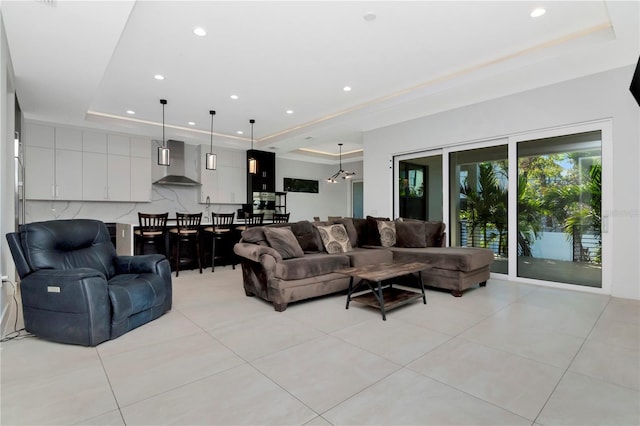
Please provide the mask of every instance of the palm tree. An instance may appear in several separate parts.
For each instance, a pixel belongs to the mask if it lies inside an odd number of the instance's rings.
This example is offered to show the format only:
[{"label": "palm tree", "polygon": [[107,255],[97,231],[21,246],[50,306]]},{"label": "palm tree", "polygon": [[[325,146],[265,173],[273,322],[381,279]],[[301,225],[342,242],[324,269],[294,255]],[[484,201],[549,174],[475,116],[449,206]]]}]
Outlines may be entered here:
[{"label": "palm tree", "polygon": [[531,252],[530,248],[534,241],[540,237],[540,233],[542,229],[541,224],[544,212],[543,205],[538,196],[534,192],[529,184],[527,174],[528,173],[524,172],[519,174],[518,179],[518,191],[517,195],[518,215],[518,239],[521,246],[522,254],[526,256],[531,256]]}]

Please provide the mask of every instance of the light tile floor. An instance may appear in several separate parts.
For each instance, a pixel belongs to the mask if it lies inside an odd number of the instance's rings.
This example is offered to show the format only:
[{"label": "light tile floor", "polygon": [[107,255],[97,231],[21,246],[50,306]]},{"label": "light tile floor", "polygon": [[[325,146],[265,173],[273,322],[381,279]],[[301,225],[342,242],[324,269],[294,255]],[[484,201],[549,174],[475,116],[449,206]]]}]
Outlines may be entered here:
[{"label": "light tile floor", "polygon": [[472,289],[459,299],[440,291],[427,291],[428,304],[415,303],[390,311],[384,323],[377,311],[354,303],[345,311],[343,294],[293,304],[279,314],[266,302],[243,295],[241,270],[228,267],[201,274],[187,270],[174,280],[174,303],[172,312],[117,339],[92,348],[63,345],[30,338],[7,342],[1,345],[1,424],[121,425],[198,424],[356,425],[360,424],[411,425],[640,425],[640,302],[493,280],[484,288]]}]

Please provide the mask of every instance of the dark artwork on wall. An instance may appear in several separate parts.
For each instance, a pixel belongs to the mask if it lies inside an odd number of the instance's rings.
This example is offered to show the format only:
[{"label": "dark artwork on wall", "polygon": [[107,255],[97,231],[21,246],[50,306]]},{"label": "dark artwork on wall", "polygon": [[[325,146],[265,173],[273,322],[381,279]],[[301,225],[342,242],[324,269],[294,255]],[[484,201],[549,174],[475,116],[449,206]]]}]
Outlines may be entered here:
[{"label": "dark artwork on wall", "polygon": [[311,180],[291,178],[284,178],[284,182],[283,187],[285,192],[297,192],[318,193],[319,183],[317,180]]},{"label": "dark artwork on wall", "polygon": [[630,89],[631,92],[639,106],[640,106],[640,59],[639,59],[631,82]]}]

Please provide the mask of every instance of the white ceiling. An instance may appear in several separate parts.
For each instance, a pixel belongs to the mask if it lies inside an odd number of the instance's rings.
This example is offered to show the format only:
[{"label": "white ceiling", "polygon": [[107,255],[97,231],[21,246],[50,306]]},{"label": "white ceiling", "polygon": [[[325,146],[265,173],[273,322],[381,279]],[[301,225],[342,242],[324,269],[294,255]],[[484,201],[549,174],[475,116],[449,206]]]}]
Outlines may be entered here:
[{"label": "white ceiling", "polygon": [[[640,2],[568,1],[431,2],[425,1],[253,1],[14,1],[0,0],[15,76],[15,88],[27,119],[101,128],[162,138],[162,98],[169,100],[165,108],[166,139],[181,139],[189,143],[210,143],[210,109],[216,110],[214,145],[247,149],[251,146],[249,118],[255,119],[254,136],[256,149],[275,150],[280,156],[321,162],[334,161],[341,142],[345,153],[362,149],[362,132],[402,121],[549,84],[635,63],[639,54]],[[528,14],[541,5],[548,13],[534,20]],[[195,26],[207,30],[205,38],[193,34]],[[361,151],[344,157],[361,159]],[[368,12],[376,15],[374,20],[363,19]],[[164,81],[154,79],[155,74],[165,75]],[[303,147],[326,154],[301,151]]]}]

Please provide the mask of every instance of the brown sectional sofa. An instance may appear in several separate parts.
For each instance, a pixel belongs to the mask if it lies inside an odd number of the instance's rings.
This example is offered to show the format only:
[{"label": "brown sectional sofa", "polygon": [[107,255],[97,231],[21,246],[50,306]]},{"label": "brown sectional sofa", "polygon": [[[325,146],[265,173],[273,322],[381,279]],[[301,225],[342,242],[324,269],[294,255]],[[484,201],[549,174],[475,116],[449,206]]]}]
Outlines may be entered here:
[{"label": "brown sectional sofa", "polygon": [[[346,218],[329,222],[299,222],[253,227],[243,231],[241,241],[234,246],[234,252],[239,256],[242,267],[244,288],[247,296],[257,296],[273,303],[275,311],[284,311],[288,303],[346,290],[349,283],[349,277],[335,272],[340,269],[389,262],[421,262],[428,263],[432,266],[422,274],[424,285],[448,289],[455,296],[460,296],[464,290],[476,285],[485,285],[489,275],[489,268],[493,258],[492,250],[475,248],[442,247],[445,238],[443,222],[408,221],[398,226],[398,241],[394,246],[382,247],[376,218],[359,219]],[[334,224],[343,224],[352,250],[347,252],[330,254],[326,252],[318,228]],[[288,237],[274,228],[289,227],[296,241],[282,241]],[[399,247],[404,245],[419,247]]]}]

